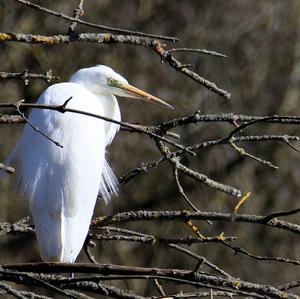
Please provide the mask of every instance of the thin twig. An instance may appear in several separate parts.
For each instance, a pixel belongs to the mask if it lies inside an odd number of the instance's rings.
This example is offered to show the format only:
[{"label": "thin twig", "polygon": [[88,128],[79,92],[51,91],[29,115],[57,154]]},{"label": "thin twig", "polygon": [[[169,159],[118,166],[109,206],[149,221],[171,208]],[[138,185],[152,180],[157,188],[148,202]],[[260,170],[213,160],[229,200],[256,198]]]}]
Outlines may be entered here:
[{"label": "thin twig", "polygon": [[156,53],[160,56],[161,60],[167,63],[174,68],[195,81],[199,83],[209,90],[218,94],[226,99],[230,99],[231,95],[229,92],[220,88],[214,83],[202,77],[198,74],[197,73],[192,71],[188,68],[183,66],[181,62],[173,57],[167,50],[166,51],[163,44],[157,40],[158,41],[154,41],[152,47]]},{"label": "thin twig", "polygon": [[262,159],[254,155],[249,153],[243,148],[236,145],[235,143],[231,142],[230,141],[230,146],[238,152],[242,156],[246,156],[252,159],[257,162],[267,166],[274,169],[279,169],[279,167],[274,165],[269,161]]},{"label": "thin twig", "polygon": [[[226,272],[207,260],[207,259],[202,256],[200,256],[193,252],[187,249],[175,244],[162,244],[164,245],[169,248],[170,248],[174,249],[191,257],[199,262],[200,262],[207,265],[207,266],[215,271],[225,277],[232,277]],[[135,236],[148,237],[154,237],[149,235],[142,233],[126,229],[116,227],[106,226],[104,227],[100,227],[100,228],[105,230],[106,231],[111,231],[124,233]]]},{"label": "thin twig", "polygon": [[94,247],[97,245],[91,240],[91,236],[89,234],[84,244],[84,250],[87,256],[91,263],[99,264],[94,256],[90,251],[90,247]]},{"label": "thin twig", "polygon": [[287,258],[277,257],[273,257],[256,255],[251,253],[245,249],[235,245],[231,244],[224,240],[223,240],[219,243],[221,243],[233,250],[236,253],[240,253],[245,255],[251,258],[258,260],[269,261],[273,261],[278,262],[291,264],[299,266],[300,265],[300,261],[296,260],[292,260]]},{"label": "thin twig", "polygon": [[161,296],[166,296],[166,295],[161,285],[159,284],[158,279],[154,278],[154,281],[155,285]]},{"label": "thin twig", "polygon": [[202,183],[207,185],[212,188],[223,192],[235,197],[239,197],[241,195],[241,191],[233,187],[215,181],[209,178],[205,175],[189,168],[184,165],[179,161],[178,157],[169,157],[170,153],[170,152],[169,148],[165,146],[161,140],[156,140],[157,147],[158,147],[160,151],[166,159],[172,163],[177,169],[184,173],[188,176]]},{"label": "thin twig", "polygon": [[193,52],[197,53],[206,54],[219,57],[226,58],[227,58],[227,56],[218,52],[210,50],[202,49],[184,48],[172,48],[167,50],[168,53],[177,52]]},{"label": "thin twig", "polygon": [[43,132],[36,126],[30,122],[24,114],[20,110],[20,106],[24,106],[23,105],[24,100],[22,100],[18,102],[15,107],[20,116],[24,119],[24,120],[32,129],[40,134],[48,140],[54,143],[55,145],[60,147],[63,148],[63,145],[62,145],[58,142],[54,140],[46,134]]},{"label": "thin twig", "polygon": [[180,183],[178,175],[178,169],[174,164],[174,175],[176,184],[179,192],[188,204],[193,210],[197,212],[198,211],[200,210],[189,200],[189,199],[186,195]]},{"label": "thin twig", "polygon": [[68,29],[68,34],[70,34],[74,33],[75,27],[77,26],[78,20],[84,13],[83,8],[83,4],[84,0],[79,0],[79,4],[78,4],[77,8],[74,9],[73,13],[73,17],[75,20],[71,22],[71,23]]},{"label": "thin twig", "polygon": [[89,22],[83,21],[83,20],[68,16],[62,13],[59,13],[49,9],[33,3],[23,0],[13,0],[15,1],[26,6],[46,13],[50,15],[53,15],[62,19],[70,21],[74,21],[80,24],[94,28],[96,28],[113,32],[125,34],[130,34],[145,37],[153,38],[157,39],[173,41],[174,42],[179,40],[178,38],[146,33],[118,28],[101,25]]},{"label": "thin twig", "polygon": [[2,163],[0,163],[0,171],[5,171],[7,173],[11,174],[15,172],[15,169],[13,167],[7,166]]},{"label": "thin twig", "polygon": [[284,291],[289,290],[293,288],[296,288],[300,286],[300,280],[295,281],[289,282],[287,283],[276,287],[280,290]]},{"label": "thin twig", "polygon": [[[118,178],[119,184],[126,184],[134,178],[142,173],[146,173],[152,169],[157,167],[163,162],[173,157],[181,156],[184,152],[180,150],[172,152],[171,153],[156,160],[151,161],[142,163],[130,171]],[[275,135],[261,135],[257,136],[246,136],[232,137],[230,141],[235,143],[244,142],[258,142],[271,141],[275,141],[286,142],[283,140],[287,138],[287,139],[295,141],[299,140],[299,136]],[[218,139],[214,140],[205,141],[201,143],[187,147],[195,151],[206,149],[209,147],[224,144],[230,144],[229,140],[225,139]]]},{"label": "thin twig", "polygon": [[273,213],[267,216],[265,216],[263,220],[262,221],[262,222],[267,223],[273,219],[279,217],[294,215],[295,214],[300,213],[300,208],[296,208],[298,209],[288,210],[290,211],[284,211]]},{"label": "thin twig", "polygon": [[7,294],[14,296],[15,298],[26,299],[29,297],[25,296],[19,291],[6,284],[5,284],[2,282],[0,282],[0,289],[4,290]]}]

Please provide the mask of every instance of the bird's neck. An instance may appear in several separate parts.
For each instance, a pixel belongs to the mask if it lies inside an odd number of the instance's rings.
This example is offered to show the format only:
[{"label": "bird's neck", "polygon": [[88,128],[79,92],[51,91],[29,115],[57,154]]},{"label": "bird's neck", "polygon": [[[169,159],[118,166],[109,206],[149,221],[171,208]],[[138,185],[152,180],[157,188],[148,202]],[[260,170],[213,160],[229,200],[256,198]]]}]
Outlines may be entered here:
[{"label": "bird's neck", "polygon": [[[94,91],[94,94],[98,97],[100,102],[101,102],[103,109],[104,116],[111,119],[118,121],[121,121],[121,118],[120,111],[117,100],[115,96],[111,94],[106,94],[104,95],[100,93],[95,93]],[[106,141],[106,145],[110,144],[116,133],[119,129],[120,125],[112,123],[107,121],[104,125],[105,131]]]},{"label": "bird's neck", "polygon": [[[78,78],[76,74],[71,77],[70,82],[74,82],[83,86],[95,95],[98,99],[102,107],[103,112],[102,116],[119,121],[121,120],[120,112],[117,100],[113,94],[109,92],[105,92],[105,89],[101,88],[98,86],[87,81],[82,81],[80,77]],[[119,129],[119,125],[115,124],[111,122],[105,121],[104,127],[105,129],[106,145],[110,144],[114,136]]]}]

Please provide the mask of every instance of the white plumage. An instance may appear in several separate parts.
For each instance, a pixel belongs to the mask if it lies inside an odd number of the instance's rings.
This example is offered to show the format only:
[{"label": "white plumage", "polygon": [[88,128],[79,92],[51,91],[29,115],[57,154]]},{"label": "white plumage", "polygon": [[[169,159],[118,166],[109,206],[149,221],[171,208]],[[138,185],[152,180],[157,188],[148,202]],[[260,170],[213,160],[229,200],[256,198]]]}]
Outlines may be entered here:
[{"label": "white plumage", "polygon": [[[65,262],[74,262],[80,251],[87,235],[98,191],[107,202],[112,193],[117,193],[117,180],[105,159],[105,149],[111,142],[119,129],[118,125],[85,115],[69,113],[61,113],[56,111],[33,109],[29,116],[29,121],[41,131],[64,147],[62,148],[56,145],[34,130],[29,125],[25,126],[22,136],[7,160],[6,164],[15,167],[18,185],[20,192],[28,201],[31,214],[35,225],[37,238],[42,259],[46,261]],[[37,102],[39,104],[62,105],[71,97],[66,107],[105,116],[120,121],[120,111],[114,94],[122,96],[138,98],[167,106],[165,102],[130,85],[125,79],[108,67],[103,65],[78,70],[71,78],[69,82],[56,84],[49,87],[42,93]]]}]

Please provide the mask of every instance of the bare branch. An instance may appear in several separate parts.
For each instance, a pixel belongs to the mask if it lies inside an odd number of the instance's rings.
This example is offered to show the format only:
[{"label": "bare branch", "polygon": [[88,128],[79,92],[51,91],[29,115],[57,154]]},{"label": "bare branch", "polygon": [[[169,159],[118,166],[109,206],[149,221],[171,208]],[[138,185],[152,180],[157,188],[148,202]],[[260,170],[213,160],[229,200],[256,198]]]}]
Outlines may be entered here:
[{"label": "bare branch", "polygon": [[214,92],[227,99],[230,99],[231,95],[230,93],[218,87],[216,84],[209,81],[205,79],[198,74],[183,66],[181,62],[176,59],[166,50],[165,50],[163,45],[158,41],[154,41],[152,46],[154,50],[160,57],[162,61],[166,62],[171,66],[195,81],[199,83],[205,87],[209,90]]},{"label": "bare branch", "polygon": [[77,25],[78,20],[84,13],[83,8],[83,4],[84,0],[79,0],[79,3],[77,8],[75,10],[74,8],[73,17],[75,20],[71,22],[71,23],[68,30],[68,34],[72,34],[74,32],[75,28]]},{"label": "bare branch", "polygon": [[[133,169],[120,177],[119,178],[119,184],[125,184],[137,176],[143,173],[146,173],[152,169],[157,167],[163,162],[173,157],[181,156],[185,152],[178,150],[164,156],[156,160],[142,163],[138,166]],[[254,142],[275,141],[279,141],[284,142],[285,139],[296,141],[300,140],[298,136],[278,135],[262,135],[260,136],[246,136],[232,137],[230,141],[235,143],[244,142]],[[224,144],[230,144],[229,140],[225,139],[217,139],[215,140],[205,141],[199,144],[188,147],[192,150],[201,150],[206,149],[209,147]]]},{"label": "bare branch", "polygon": [[14,173],[15,169],[13,167],[7,166],[2,163],[0,163],[0,171],[2,170],[6,172],[7,173],[11,174]]},{"label": "bare branch", "polygon": [[[219,243],[222,241],[219,236],[213,237],[194,238],[190,236],[189,237],[181,238],[173,238],[175,239],[167,238],[163,238],[152,236],[147,236],[145,237],[137,236],[113,235],[92,234],[91,233],[90,238],[94,240],[105,241],[124,241],[135,242],[154,245],[159,244],[182,244],[191,245],[195,243]],[[229,241],[234,241],[238,238],[234,237],[224,237],[224,240]]]},{"label": "bare branch", "polygon": [[19,115],[15,115],[3,114],[0,113],[0,123],[6,124],[19,123],[23,123],[25,122],[23,118]]},{"label": "bare branch", "polygon": [[218,52],[204,49],[200,49],[186,48],[172,48],[167,50],[168,53],[177,52],[192,52],[204,54],[210,55],[218,57],[227,58],[227,56]]},{"label": "bare branch", "polygon": [[8,285],[1,282],[0,283],[0,289],[4,290],[6,294],[8,294],[14,296],[15,298],[26,299],[29,297],[23,295],[20,291],[18,291],[15,289],[14,289]]},{"label": "bare branch", "polygon": [[182,221],[184,222],[190,220],[204,220],[232,222],[240,222],[260,224],[288,231],[296,234],[300,234],[300,225],[281,220],[275,218],[265,223],[266,216],[262,216],[242,214],[231,214],[211,212],[191,212],[188,214],[182,211],[131,211],[129,212],[118,213],[114,215],[97,218],[93,219],[92,225],[97,226],[104,226],[104,225],[120,223],[136,221],[155,221],[159,220],[170,221]]},{"label": "bare branch", "polygon": [[28,85],[29,83],[29,79],[42,79],[49,83],[54,80],[59,80],[60,78],[52,75],[52,70],[50,69],[44,74],[33,73],[28,71],[29,70],[24,70],[23,72],[15,73],[4,72],[0,72],[0,80],[11,79],[18,79],[22,80],[25,85]]},{"label": "bare branch", "polygon": [[[156,134],[148,130],[142,129],[128,123],[119,121],[103,116],[88,112],[70,108],[66,108],[66,103],[72,98],[68,98],[63,105],[47,105],[37,104],[25,103],[21,101],[17,103],[1,103],[0,108],[13,108],[17,110],[20,114],[22,118],[26,121],[25,116],[19,111],[20,107],[23,107],[39,109],[45,109],[57,111],[61,113],[69,112],[74,113],[80,114],[96,118],[123,126],[144,134],[156,139],[159,139],[180,149],[184,152],[187,152],[193,155],[195,154],[189,149],[168,139]],[[55,143],[56,145],[60,145],[55,141],[54,141],[44,134],[40,132],[43,136]],[[35,125],[31,125],[34,130],[38,129],[33,126]]]},{"label": "bare branch", "polygon": [[296,288],[300,286],[300,280],[296,281],[293,281],[283,285],[276,287],[279,289],[283,291],[289,290],[293,288]]},{"label": "bare branch", "polygon": [[124,34],[130,34],[138,36],[153,38],[164,40],[174,41],[172,42],[178,41],[178,38],[146,33],[118,28],[111,27],[97,24],[84,21],[78,18],[68,16],[62,13],[59,13],[49,9],[33,3],[23,0],[13,0],[15,1],[26,6],[40,11],[60,18],[66,20],[79,23],[80,24],[94,28],[96,28],[108,31],[113,32]]},{"label": "bare branch", "polygon": [[177,166],[180,171],[184,173],[188,176],[210,187],[219,191],[221,191],[235,197],[240,197],[241,195],[241,191],[233,187],[215,181],[211,179],[205,175],[195,171],[187,167],[179,162]]},{"label": "bare branch", "polygon": [[197,207],[192,203],[186,195],[180,183],[178,175],[178,166],[177,168],[174,164],[174,175],[177,187],[179,192],[191,208],[195,211],[199,211]]},{"label": "bare branch", "polygon": [[269,161],[262,159],[247,152],[246,151],[244,148],[238,146],[231,142],[230,144],[232,148],[233,148],[242,156],[246,156],[260,163],[269,167],[278,170],[276,169],[280,168],[274,165]]},{"label": "bare branch", "polygon": [[224,241],[220,242],[222,243],[226,246],[230,248],[236,253],[240,253],[257,260],[270,261],[274,261],[278,262],[291,264],[296,265],[300,265],[300,261],[296,260],[292,260],[287,258],[279,257],[272,257],[256,255],[251,253],[245,249],[238,246],[237,246],[230,244],[224,240]]},{"label": "bare branch", "polygon": [[24,101],[25,100],[22,100],[18,102],[15,107],[20,116],[24,119],[24,120],[32,129],[40,134],[48,140],[54,143],[55,145],[60,147],[63,148],[63,145],[62,145],[58,142],[54,140],[43,132],[36,126],[30,122],[24,114],[20,111],[20,107],[21,107]]},{"label": "bare branch", "polygon": [[279,217],[293,215],[299,213],[300,213],[300,208],[299,208],[297,209],[296,209],[288,211],[284,211],[270,214],[270,215],[264,217],[263,222],[267,223],[273,219]]},{"label": "bare branch", "polygon": [[[98,273],[106,276],[111,275],[121,275],[124,279],[128,275],[133,275],[135,279],[139,277],[144,279],[152,277],[171,280],[169,279],[180,281],[183,283],[201,286],[204,284],[208,287],[225,287],[229,290],[237,291],[237,290],[249,292],[253,292],[255,294],[268,296],[272,298],[284,298],[297,299],[297,296],[293,294],[283,292],[269,285],[261,285],[252,283],[238,279],[225,277],[220,277],[213,275],[200,272],[196,272],[188,270],[174,269],[150,268],[105,264],[98,265],[94,264],[44,263],[28,263],[26,264],[2,265],[3,270],[0,273],[3,278],[8,280],[11,276],[11,274],[6,272],[7,270],[22,271],[29,271],[35,273],[43,272],[46,273],[60,273],[64,272],[79,273]],[[70,283],[68,285],[75,286],[76,282],[72,283],[72,279],[69,279]],[[88,288],[80,289],[92,291],[94,289]],[[22,276],[24,273],[17,272]],[[59,286],[59,281],[55,281]]]},{"label": "bare branch", "polygon": [[161,130],[165,131],[169,130],[174,127],[179,126],[191,124],[197,124],[203,122],[224,122],[231,123],[244,122],[248,122],[258,120],[268,123],[272,123],[289,124],[289,125],[293,124],[300,125],[300,116],[281,116],[277,115],[267,116],[262,116],[242,115],[230,113],[228,114],[220,113],[222,114],[203,114],[199,111],[197,111],[192,114],[181,118],[175,119],[162,123],[156,126]]},{"label": "bare branch", "polygon": [[[0,33],[0,41],[14,42],[33,43],[52,45],[75,42],[85,42],[109,44],[121,43],[122,44],[129,44],[137,46],[142,46],[151,48],[160,56],[161,60],[172,66],[175,70],[179,71],[190,78],[199,83],[211,91],[216,93],[227,99],[231,97],[230,93],[220,88],[215,84],[202,77],[198,74],[185,67],[181,62],[176,59],[164,49],[164,45],[155,39],[146,38],[135,35],[115,35],[107,33],[80,33],[72,36],[68,35],[39,35],[19,33],[10,33]],[[14,0],[17,1],[24,1],[22,0]]]},{"label": "bare branch", "polygon": [[156,279],[155,277],[154,282],[161,296],[166,296],[166,295],[161,285],[159,284],[158,279]]},{"label": "bare branch", "polygon": [[184,173],[188,176],[198,181],[207,185],[212,188],[223,192],[228,194],[232,196],[238,197],[241,196],[241,191],[235,188],[215,181],[209,178],[205,175],[195,171],[189,168],[184,165],[179,161],[178,157],[169,157],[170,153],[170,152],[169,148],[164,145],[160,139],[158,142],[157,140],[157,145],[159,149],[166,159],[168,159],[176,168],[177,169]]}]

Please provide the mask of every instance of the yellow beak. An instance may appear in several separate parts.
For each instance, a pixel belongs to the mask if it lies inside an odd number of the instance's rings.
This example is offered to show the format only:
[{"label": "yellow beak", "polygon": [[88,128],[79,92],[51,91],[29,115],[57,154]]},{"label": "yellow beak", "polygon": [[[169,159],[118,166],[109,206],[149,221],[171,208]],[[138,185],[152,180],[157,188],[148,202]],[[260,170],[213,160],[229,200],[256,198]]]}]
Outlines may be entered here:
[{"label": "yellow beak", "polygon": [[127,83],[111,78],[108,81],[108,86],[113,87],[113,93],[117,95],[139,99],[153,103],[166,107],[170,109],[174,109],[172,106],[157,97],[154,96]]}]

